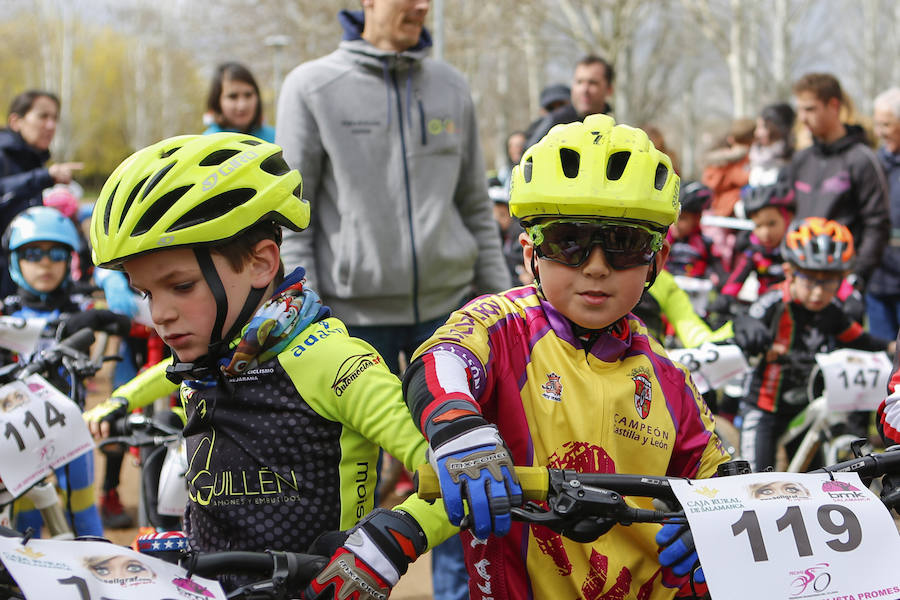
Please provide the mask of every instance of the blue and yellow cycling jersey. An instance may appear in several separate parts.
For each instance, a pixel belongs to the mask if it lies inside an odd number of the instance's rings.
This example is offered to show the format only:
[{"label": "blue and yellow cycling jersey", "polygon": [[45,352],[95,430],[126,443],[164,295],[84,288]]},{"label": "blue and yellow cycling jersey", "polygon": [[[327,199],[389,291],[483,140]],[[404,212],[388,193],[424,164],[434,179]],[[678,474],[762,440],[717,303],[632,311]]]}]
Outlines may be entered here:
[{"label": "blue and yellow cycling jersey", "polygon": [[[588,472],[633,473],[699,478],[713,476],[717,465],[729,458],[713,431],[713,419],[683,366],[671,361],[639,320],[629,314],[587,347],[573,332],[570,322],[537,294],[534,285],[476,299],[457,312],[415,353],[424,363],[429,393],[411,409],[421,429],[444,397],[459,400],[467,395],[486,419],[496,424],[517,465],[537,465]],[[658,524],[618,525],[593,543],[578,544],[542,527],[514,523],[509,535],[480,542],[464,531],[463,536],[472,598],[673,598],[679,582],[663,580],[654,539]],[[633,498],[628,503],[648,509],[650,500]]]}]

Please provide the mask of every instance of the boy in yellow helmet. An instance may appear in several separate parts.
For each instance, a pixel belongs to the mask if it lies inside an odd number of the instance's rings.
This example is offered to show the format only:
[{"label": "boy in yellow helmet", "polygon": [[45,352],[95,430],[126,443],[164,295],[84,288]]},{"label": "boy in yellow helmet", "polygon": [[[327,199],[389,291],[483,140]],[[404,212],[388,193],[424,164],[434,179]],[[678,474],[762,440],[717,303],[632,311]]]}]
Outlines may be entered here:
[{"label": "boy in yellow helmet", "polygon": [[[372,510],[379,445],[412,469],[425,460],[426,443],[409,418],[397,378],[391,374],[376,351],[364,341],[349,337],[344,326],[305,284],[302,267],[285,276],[280,258],[281,226],[299,230],[309,224],[309,205],[301,199],[301,176],[287,167],[277,146],[243,134],[223,133],[206,136],[184,136],[168,139],[135,153],[121,164],[105,184],[93,214],[91,238],[96,265],[126,271],[132,287],[148,298],[154,327],[173,352],[173,361],[140,374],[128,402],[111,402],[88,418],[96,423],[119,411],[151,402],[156,397],[161,369],[180,385],[189,467],[186,475],[190,500],[184,518],[191,546],[202,551],[275,549],[304,552],[323,531],[346,530],[333,549],[345,570],[372,589],[389,589],[417,556],[452,533],[445,517],[414,496],[395,510]],[[341,586],[339,575],[329,585]]]},{"label": "boy in yellow helmet", "polygon": [[[662,536],[664,569],[658,559],[657,524],[619,525],[592,543],[579,544],[543,527],[510,522],[510,507],[521,502],[512,464],[574,469],[584,472],[633,473],[697,478],[710,477],[728,456],[713,431],[713,418],[683,367],[672,362],[631,311],[664,264],[667,255],[666,230],[677,219],[679,180],[668,157],[654,148],[644,131],[615,123],[606,115],[591,115],[582,122],[554,127],[539,143],[528,149],[513,173],[510,209],[527,230],[520,239],[536,283],[476,299],[455,313],[415,354],[404,379],[405,396],[415,421],[430,444],[429,460],[438,474],[449,520],[458,525],[468,509],[475,533],[462,532],[472,598],[671,598],[697,564],[689,542],[673,524]],[[634,504],[645,505],[647,499],[630,499]]]}]

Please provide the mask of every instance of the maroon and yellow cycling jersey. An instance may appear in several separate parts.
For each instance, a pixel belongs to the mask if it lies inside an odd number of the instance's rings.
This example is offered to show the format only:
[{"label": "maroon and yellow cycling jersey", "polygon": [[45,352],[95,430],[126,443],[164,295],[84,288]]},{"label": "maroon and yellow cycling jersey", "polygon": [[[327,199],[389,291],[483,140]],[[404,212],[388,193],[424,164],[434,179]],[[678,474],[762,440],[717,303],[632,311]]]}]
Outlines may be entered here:
[{"label": "maroon and yellow cycling jersey", "polygon": [[[470,400],[487,419],[497,425],[517,464],[575,469],[581,472],[634,473],[702,478],[711,476],[728,457],[713,430],[712,417],[684,367],[670,360],[638,319],[629,314],[587,348],[573,333],[571,323],[537,294],[533,285],[479,298],[457,311],[415,354],[424,361],[430,398],[412,409],[420,428],[441,399]],[[619,525],[591,544],[578,544],[542,527],[531,527],[515,521],[508,536],[480,541],[463,531],[471,598],[672,598],[676,582],[663,582],[654,537],[660,526],[651,524]],[[649,499],[633,498],[628,503],[649,509]]]}]

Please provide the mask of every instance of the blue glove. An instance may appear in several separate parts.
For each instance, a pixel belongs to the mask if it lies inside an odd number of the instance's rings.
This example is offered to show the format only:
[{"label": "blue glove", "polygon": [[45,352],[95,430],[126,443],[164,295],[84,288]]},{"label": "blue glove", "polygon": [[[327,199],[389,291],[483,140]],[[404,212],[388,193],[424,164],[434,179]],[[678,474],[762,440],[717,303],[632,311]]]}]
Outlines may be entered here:
[{"label": "blue glove", "polygon": [[324,533],[315,540],[309,550],[311,554],[331,557],[329,562],[308,585],[303,597],[309,600],[327,600],[337,598],[352,600],[380,600],[388,597],[392,588],[407,571],[408,565],[427,549],[426,537],[420,526],[411,516],[400,510],[375,509],[349,531]]},{"label": "blue glove", "polygon": [[116,313],[123,314],[131,318],[138,314],[138,306],[135,295],[129,286],[127,279],[123,273],[106,269],[95,269],[94,279],[102,289],[109,309]]},{"label": "blue glove", "polygon": [[476,427],[428,451],[429,462],[439,477],[444,504],[451,524],[459,526],[465,514],[463,500],[465,500],[474,524],[474,535],[480,539],[487,539],[491,533],[500,536],[507,534],[511,526],[510,508],[522,504],[522,491],[515,472],[511,455],[495,426],[490,424]]},{"label": "blue glove", "polygon": [[658,558],[661,565],[665,568],[670,568],[676,576],[685,576],[693,571],[693,580],[699,583],[705,583],[705,576],[695,548],[691,531],[687,525],[677,524],[665,524],[656,535],[656,542],[662,549]]}]

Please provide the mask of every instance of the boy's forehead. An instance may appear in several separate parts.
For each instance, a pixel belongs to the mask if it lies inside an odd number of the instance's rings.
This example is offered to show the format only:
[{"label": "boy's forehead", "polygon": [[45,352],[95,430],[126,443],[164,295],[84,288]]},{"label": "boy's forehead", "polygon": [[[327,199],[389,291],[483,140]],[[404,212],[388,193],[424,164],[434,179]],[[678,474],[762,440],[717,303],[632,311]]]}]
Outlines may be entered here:
[{"label": "boy's forehead", "polygon": [[47,240],[39,240],[37,241],[33,241],[23,245],[21,248],[35,247],[46,248],[58,247],[67,248],[68,246],[59,242]]},{"label": "boy's forehead", "polygon": [[124,261],[123,266],[133,285],[138,285],[143,281],[149,282],[170,279],[189,274],[201,272],[193,251],[187,249],[177,248],[157,251]]}]

